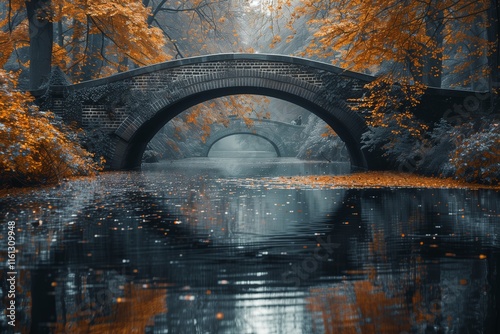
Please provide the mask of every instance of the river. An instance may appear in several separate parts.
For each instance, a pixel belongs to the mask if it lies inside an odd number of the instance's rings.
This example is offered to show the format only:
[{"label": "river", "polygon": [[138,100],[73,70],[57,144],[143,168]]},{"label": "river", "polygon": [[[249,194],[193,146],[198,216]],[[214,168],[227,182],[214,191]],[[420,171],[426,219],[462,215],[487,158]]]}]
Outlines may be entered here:
[{"label": "river", "polygon": [[[497,333],[500,292],[500,193],[489,190],[434,189],[324,189],[305,186],[276,185],[269,177],[345,173],[350,166],[341,163],[307,162],[287,158],[233,159],[212,157],[169,161],[145,166],[142,171],[103,173],[95,178],[68,181],[59,186],[0,198],[1,239],[7,241],[8,227],[15,225],[15,317],[17,332],[58,333],[384,333]],[[2,301],[4,310],[9,303],[6,268],[2,275]],[[4,315],[1,319],[2,332],[12,331]],[[0,251],[0,259],[7,264],[7,242]]]}]

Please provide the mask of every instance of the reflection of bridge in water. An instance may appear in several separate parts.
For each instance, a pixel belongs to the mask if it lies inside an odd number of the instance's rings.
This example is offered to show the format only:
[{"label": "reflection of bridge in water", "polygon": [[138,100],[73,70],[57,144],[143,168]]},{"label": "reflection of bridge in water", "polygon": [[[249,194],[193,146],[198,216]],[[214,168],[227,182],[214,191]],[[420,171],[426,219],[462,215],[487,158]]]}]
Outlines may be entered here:
[{"label": "reflection of bridge in water", "polygon": [[[232,196],[221,196],[222,188],[213,188],[199,198],[171,198],[162,193],[143,191],[116,198],[116,206],[134,211],[134,218],[124,209],[107,218],[107,223],[118,221],[129,228],[129,232],[107,231],[109,226],[92,224],[96,206],[92,203],[80,209],[76,220],[87,229],[68,228],[63,239],[87,241],[66,243],[55,250],[50,259],[52,267],[46,262],[30,271],[32,282],[33,312],[41,316],[34,320],[34,326],[47,326],[55,321],[50,315],[68,312],[62,316],[72,322],[71,313],[89,300],[97,300],[99,307],[113,308],[118,297],[123,298],[124,291],[117,288],[131,281],[138,286],[150,285],[151,276],[162,287],[168,286],[168,293],[163,288],[157,291],[165,295],[168,311],[154,318],[156,328],[167,328],[171,331],[204,328],[217,328],[222,325],[213,315],[214,308],[222,307],[227,324],[260,310],[255,298],[283,298],[279,305],[265,305],[285,320],[307,323],[312,320],[304,316],[302,305],[308,302],[316,306],[319,314],[332,321],[317,326],[349,326],[363,318],[356,318],[348,323],[342,323],[335,309],[355,310],[359,300],[354,292],[357,283],[374,288],[372,297],[391,296],[377,301],[390,302],[388,312],[397,311],[393,320],[408,323],[410,316],[424,312],[438,324],[448,322],[459,329],[478,320],[495,321],[494,305],[486,306],[487,298],[498,299],[499,289],[493,285],[500,262],[480,262],[480,255],[494,256],[498,227],[484,216],[484,212],[499,213],[492,196],[484,193],[469,201],[449,201],[450,195],[463,190],[410,190],[403,192],[388,190],[352,190],[338,189],[330,199],[331,207],[325,207],[323,191],[313,191],[273,190],[293,193],[294,201],[308,201],[309,211],[287,213],[289,219],[283,222],[282,238],[268,236],[276,233],[273,226],[263,223],[257,215],[246,215],[246,208],[267,212],[263,206],[274,201],[258,202],[263,189],[239,187],[230,189]],[[202,220],[216,198],[221,209],[244,207],[235,221],[220,211],[223,221]],[[180,216],[177,204],[201,204],[198,211],[182,218],[184,224],[175,224]],[[329,213],[311,221],[313,229],[288,222],[299,221],[302,214]],[[225,227],[224,237],[209,239],[200,231]],[[404,298],[415,299],[419,308],[405,309]],[[274,213],[289,211],[284,207],[274,205],[268,208]],[[151,259],[145,260],[144,255],[136,251],[140,248],[148,250]],[[97,243],[95,236],[107,232],[105,240]],[[82,299],[67,297],[69,292],[83,295]],[[267,291],[258,290],[264,282],[272,287]],[[83,318],[92,316],[84,308],[79,315]],[[116,259],[116,266],[112,267],[104,259]],[[458,217],[461,212],[468,214],[464,220]],[[485,318],[474,320],[476,313]],[[200,319],[198,324],[192,322],[193,318]]]}]

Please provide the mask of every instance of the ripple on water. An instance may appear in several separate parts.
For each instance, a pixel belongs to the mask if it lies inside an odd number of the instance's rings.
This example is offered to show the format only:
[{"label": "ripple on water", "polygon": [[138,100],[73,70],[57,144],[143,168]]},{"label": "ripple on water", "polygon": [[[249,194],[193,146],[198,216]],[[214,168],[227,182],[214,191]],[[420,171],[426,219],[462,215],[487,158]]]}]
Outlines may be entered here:
[{"label": "ripple on water", "polygon": [[240,167],[233,161],[190,159],[146,168],[141,172],[103,173],[95,179],[68,182],[61,186],[0,200],[2,236],[6,235],[6,221],[16,220],[18,283],[19,318],[28,327],[33,312],[40,315],[35,326],[43,327],[56,321],[50,314],[58,315],[58,328],[73,326],[99,331],[107,324],[115,330],[141,325],[140,331],[188,333],[197,331],[238,333],[363,331],[371,325],[385,333],[424,332],[429,324],[441,330],[465,331],[476,327],[487,333],[494,322],[492,315],[498,312],[492,300],[500,298],[498,285],[500,210],[500,195],[496,192],[453,189],[318,189],[277,187],[261,177],[263,172],[274,170],[280,173],[290,165],[287,173],[309,173],[322,164],[310,163],[310,170],[294,161],[255,163]]}]

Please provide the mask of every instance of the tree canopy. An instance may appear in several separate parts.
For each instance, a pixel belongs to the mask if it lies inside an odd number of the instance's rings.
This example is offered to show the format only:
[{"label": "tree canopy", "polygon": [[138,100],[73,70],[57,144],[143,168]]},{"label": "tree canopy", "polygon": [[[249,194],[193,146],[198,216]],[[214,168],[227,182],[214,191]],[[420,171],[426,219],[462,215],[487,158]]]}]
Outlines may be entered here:
[{"label": "tree canopy", "polygon": [[[50,0],[10,1],[0,4],[0,43],[3,48],[0,52],[1,82],[0,98],[1,104],[9,107],[1,110],[0,135],[2,177],[15,183],[49,182],[68,175],[91,172],[95,165],[90,160],[91,155],[79,146],[77,135],[68,135],[76,129],[69,130],[49,113],[42,113],[33,104],[33,99],[24,90],[45,88],[49,81],[52,67],[57,65],[73,83],[105,76],[135,67],[153,64],[177,57],[233,50],[239,50],[237,26],[241,5],[225,0],[199,0],[181,1],[153,0],[136,1],[132,0],[114,1]],[[227,119],[218,110],[231,109],[233,114],[246,115],[253,108],[244,106],[254,103],[245,99],[230,98],[198,106],[192,114],[187,114],[179,129],[184,127],[206,133],[210,123]],[[29,128],[37,128],[29,133]],[[53,174],[47,172],[52,168]]]},{"label": "tree canopy", "polygon": [[93,155],[81,148],[78,143],[77,134],[72,130],[68,129],[62,124],[54,122],[52,114],[40,111],[33,104],[33,99],[29,93],[19,91],[15,89],[16,83],[16,76],[0,68],[0,182],[4,185],[21,185],[56,182],[63,178],[75,175],[90,174],[100,167],[93,162]]},{"label": "tree canopy", "polygon": [[[232,2],[225,0],[191,0],[187,1],[149,0],[93,1],[71,0],[33,0],[29,1],[12,0],[0,5],[2,12],[0,16],[0,42],[4,47],[0,57],[2,68],[9,60],[11,68],[27,69],[33,63],[29,70],[31,83],[30,88],[35,90],[47,81],[51,66],[58,66],[75,82],[105,76],[139,66],[148,65],[179,57],[237,49],[237,18],[241,11]],[[28,46],[31,51],[27,54]]]},{"label": "tree canopy", "polygon": [[451,0],[441,1],[371,0],[367,1],[347,0],[334,1],[326,0],[304,0],[294,5],[294,12],[290,17],[290,27],[294,30],[294,24],[302,17],[306,17],[312,35],[307,47],[301,55],[323,57],[342,67],[367,73],[388,75],[395,80],[406,80],[411,83],[420,82],[430,86],[440,87],[444,81],[443,75],[458,74],[458,78],[448,78],[447,86],[454,85],[466,86],[479,79],[490,75],[497,76],[498,66],[498,38],[498,2],[488,0]]}]

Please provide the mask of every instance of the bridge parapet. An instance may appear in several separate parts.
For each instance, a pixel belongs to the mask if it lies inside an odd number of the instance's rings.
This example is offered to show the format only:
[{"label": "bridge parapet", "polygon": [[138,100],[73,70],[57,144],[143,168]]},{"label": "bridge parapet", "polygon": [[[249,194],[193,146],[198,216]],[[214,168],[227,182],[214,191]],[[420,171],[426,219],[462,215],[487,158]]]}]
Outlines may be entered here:
[{"label": "bridge parapet", "polygon": [[187,65],[180,67],[169,68],[161,70],[157,72],[144,74],[132,77],[130,81],[131,88],[135,90],[156,92],[171,88],[174,83],[195,78],[205,77],[210,80],[214,80],[223,77],[229,72],[233,72],[235,77],[242,77],[255,76],[257,72],[259,78],[265,73],[298,79],[318,87],[323,87],[323,82],[320,73],[311,73],[310,69],[307,69],[302,66],[293,64],[283,64],[267,61],[221,60],[198,64]]}]

